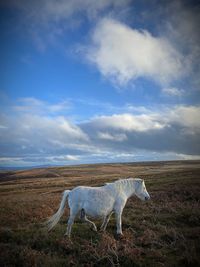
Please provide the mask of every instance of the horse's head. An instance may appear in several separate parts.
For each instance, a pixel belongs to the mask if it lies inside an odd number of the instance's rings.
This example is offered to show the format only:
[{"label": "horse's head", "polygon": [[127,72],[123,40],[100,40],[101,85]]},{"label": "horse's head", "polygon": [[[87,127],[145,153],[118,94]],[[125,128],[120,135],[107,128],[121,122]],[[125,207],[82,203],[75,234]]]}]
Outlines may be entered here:
[{"label": "horse's head", "polygon": [[144,182],[145,181],[141,179],[136,182],[135,195],[142,200],[146,201],[150,199],[150,196],[146,189],[146,187]]}]

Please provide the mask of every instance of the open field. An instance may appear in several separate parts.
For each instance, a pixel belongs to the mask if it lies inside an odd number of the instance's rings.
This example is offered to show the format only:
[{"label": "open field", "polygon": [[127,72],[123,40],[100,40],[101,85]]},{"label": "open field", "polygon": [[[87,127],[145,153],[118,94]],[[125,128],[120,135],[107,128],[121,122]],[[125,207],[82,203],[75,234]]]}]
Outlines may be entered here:
[{"label": "open field", "polygon": [[[0,172],[0,266],[18,266],[22,267],[41,266],[53,266],[141,266],[200,266],[200,200],[199,196],[200,188],[200,161],[178,161],[176,162],[161,162],[114,164],[87,165],[68,167],[60,167],[9,172]],[[115,238],[115,220],[113,215],[105,233],[95,233],[86,225],[78,221],[74,225],[72,231],[72,243],[63,237],[66,229],[66,222],[68,214],[68,208],[61,220],[51,233],[48,233],[41,223],[56,211],[61,199],[61,192],[65,189],[69,189],[79,185],[102,185],[106,182],[129,177],[139,177],[145,179],[147,189],[151,196],[151,201],[143,202],[135,197],[129,199],[123,213],[123,229],[124,237],[119,240]],[[98,228],[102,222],[96,221]]]}]

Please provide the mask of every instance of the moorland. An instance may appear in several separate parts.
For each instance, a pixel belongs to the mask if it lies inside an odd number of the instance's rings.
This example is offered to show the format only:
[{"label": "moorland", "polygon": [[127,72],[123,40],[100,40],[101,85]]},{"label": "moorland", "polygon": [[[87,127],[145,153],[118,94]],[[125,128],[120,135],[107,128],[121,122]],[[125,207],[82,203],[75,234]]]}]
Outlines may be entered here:
[{"label": "moorland", "polygon": [[[167,162],[154,162],[132,163],[98,164],[30,169],[31,170],[0,171],[0,266],[8,267],[12,266],[29,267],[35,266],[39,267],[74,266],[134,266],[138,267],[151,266],[181,266],[200,266],[200,200],[199,196],[200,188],[200,161],[171,161]],[[55,228],[49,233],[43,225],[44,221],[56,211],[60,203],[62,193],[64,189],[70,189],[78,185],[101,186],[106,182],[110,182],[120,178],[127,178],[129,177],[139,177],[144,179],[152,200],[148,202],[143,202],[135,197],[129,199],[124,210],[122,219],[124,236],[118,240],[115,235],[115,217],[111,218],[105,233],[94,232],[85,224],[78,219],[73,227],[71,241],[64,237],[69,209],[67,208],[61,220]],[[98,228],[102,222],[96,221]]]}]

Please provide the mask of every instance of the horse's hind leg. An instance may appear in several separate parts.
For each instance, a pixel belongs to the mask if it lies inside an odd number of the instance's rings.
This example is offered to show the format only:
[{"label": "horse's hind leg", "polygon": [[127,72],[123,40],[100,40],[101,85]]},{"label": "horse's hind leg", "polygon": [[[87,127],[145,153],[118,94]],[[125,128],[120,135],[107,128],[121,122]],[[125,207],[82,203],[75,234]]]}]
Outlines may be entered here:
[{"label": "horse's hind leg", "polygon": [[112,214],[114,213],[112,212],[107,216],[105,217],[103,222],[100,228],[101,231],[105,231],[108,223]]},{"label": "horse's hind leg", "polygon": [[75,212],[75,210],[70,209],[70,216],[68,220],[67,226],[67,230],[65,234],[67,236],[70,238],[71,234],[71,229],[74,222],[74,220],[76,216],[77,212]]},{"label": "horse's hind leg", "polygon": [[80,218],[85,222],[92,226],[93,230],[96,231],[97,231],[97,228],[94,222],[90,221],[86,216],[85,211],[83,208],[81,211]]}]

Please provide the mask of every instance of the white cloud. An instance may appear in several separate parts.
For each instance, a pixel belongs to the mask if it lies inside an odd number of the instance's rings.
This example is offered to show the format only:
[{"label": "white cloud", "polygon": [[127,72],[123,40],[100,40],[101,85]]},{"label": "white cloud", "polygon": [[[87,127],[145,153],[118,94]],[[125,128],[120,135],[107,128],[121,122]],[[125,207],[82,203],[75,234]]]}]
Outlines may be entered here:
[{"label": "white cloud", "polygon": [[0,124],[0,129],[7,129],[7,126],[1,125]]},{"label": "white cloud", "polygon": [[6,115],[2,118],[6,124],[7,129],[0,130],[0,133],[2,149],[1,152],[6,154],[10,151],[14,151],[11,153],[19,153],[23,155],[32,154],[39,154],[47,155],[53,151],[56,153],[66,153],[66,149],[71,150],[75,144],[75,146],[83,142],[88,142],[88,136],[76,125],[70,122],[65,118],[60,116],[58,117],[52,117],[37,115],[28,114],[24,115],[19,114],[11,115],[10,116]]},{"label": "white cloud", "polygon": [[200,19],[200,10],[198,2],[192,1],[186,2],[188,1],[180,1],[174,0],[169,4],[168,9],[168,20],[166,26],[164,30],[166,34],[174,44],[180,50],[184,53],[185,58],[185,62],[184,67],[189,74],[190,86],[190,91],[195,89],[199,90],[200,86],[200,74],[199,76],[200,68],[200,35],[199,31]]},{"label": "white cloud", "polygon": [[173,96],[177,97],[175,96],[179,97],[183,96],[184,92],[184,90],[176,88],[177,87],[169,87],[167,88],[163,88],[162,91],[163,94],[168,96],[175,97]]},{"label": "white cloud", "polygon": [[71,17],[71,16],[80,12],[85,12],[88,16],[89,18],[93,18],[97,16],[98,14],[99,13],[109,7],[116,8],[122,6],[127,5],[127,3],[131,1],[127,0],[103,0],[99,1],[87,0],[84,1],[80,0],[67,0],[69,1],[62,0],[58,2],[59,1],[53,0],[47,1],[41,1],[39,2],[43,4],[43,9],[48,16],[57,20],[61,18]]},{"label": "white cloud", "polygon": [[[88,121],[79,125],[88,135],[90,138],[91,152],[95,151],[95,148],[100,148],[105,151],[110,152],[115,152],[120,154],[127,153],[134,154],[136,150],[144,151],[145,155],[148,153],[146,151],[163,154],[164,159],[164,153],[173,153],[174,157],[171,158],[182,158],[179,156],[175,157],[175,154],[194,155],[200,155],[200,144],[199,140],[200,132],[200,123],[199,121],[200,107],[179,105],[179,106],[164,107],[162,106],[156,109],[147,109],[139,108],[131,114],[131,113],[109,115],[92,118]],[[100,155],[103,152],[99,151]]]},{"label": "white cloud", "polygon": [[89,124],[91,124],[93,128],[97,129],[101,129],[105,131],[99,131],[98,134],[99,138],[106,139],[114,139],[114,135],[111,135],[109,131],[106,133],[106,129],[116,130],[115,134],[119,132],[116,131],[131,132],[147,132],[153,130],[158,130],[158,131],[171,126],[172,125],[178,125],[189,130],[194,131],[197,133],[200,131],[200,119],[199,121],[200,107],[198,106],[194,106],[176,105],[178,106],[166,107],[162,107],[157,110],[153,110],[143,109],[142,107],[137,109],[138,113],[140,110],[140,114],[135,115],[130,113],[120,114],[116,114],[109,116],[99,116],[90,120]]},{"label": "white cloud", "polygon": [[181,55],[164,37],[155,37],[147,31],[140,31],[132,28],[118,21],[112,19],[104,18],[97,25],[92,35],[92,43],[86,49],[86,57],[88,61],[96,65],[102,75],[110,79],[121,86],[126,84],[130,81],[138,78],[139,77],[143,77],[152,79],[160,84],[168,84],[181,76],[183,72],[183,59]]},{"label": "white cloud", "polygon": [[44,23],[47,27],[49,22],[57,22],[69,20],[71,18],[73,22],[72,16],[82,15],[84,13],[89,19],[93,19],[101,14],[101,13],[109,8],[113,11],[122,7],[127,6],[130,0],[103,0],[99,1],[87,0],[81,1],[83,0],[37,0],[33,1],[19,0],[18,1],[12,0],[5,1],[1,1],[1,4],[13,8],[17,8],[25,14],[26,19],[30,19],[34,22],[40,25]]},{"label": "white cloud", "polygon": [[127,139],[127,138],[126,134],[122,133],[124,134],[113,134],[106,132],[99,132],[98,134],[98,138],[105,140],[114,141],[121,142]]},{"label": "white cloud", "polygon": [[[94,162],[102,161],[129,160],[134,160],[153,159],[153,153],[155,153],[155,159],[163,154],[163,159],[167,159],[171,152],[172,158],[196,158],[200,153],[200,144],[199,140],[200,132],[200,123],[199,118],[200,110],[200,106],[186,106],[182,105],[167,107],[160,106],[160,107],[148,109],[143,107],[126,106],[128,113],[123,113],[93,117],[84,122],[74,123],[62,116],[41,114],[41,104],[37,99],[29,101],[34,106],[39,104],[38,113],[30,112],[24,112],[20,109],[18,110],[11,107],[6,109],[6,113],[0,116],[0,132],[0,165],[6,165],[8,161],[12,165],[36,165],[52,163],[55,164],[63,164],[73,162],[82,163],[87,161]],[[125,107],[118,111],[120,112],[125,111]]]},{"label": "white cloud", "polygon": [[75,161],[79,160],[79,157],[74,155],[66,155],[64,159],[70,160],[71,161]]},{"label": "white cloud", "polygon": [[60,156],[50,156],[45,158],[48,160],[49,162],[49,160],[53,162],[62,162],[71,161],[75,161],[79,160],[79,157],[75,155],[62,155]]},{"label": "white cloud", "polygon": [[9,8],[15,11],[18,16],[17,26],[22,28],[23,33],[29,35],[37,48],[40,52],[44,52],[48,45],[59,46],[59,48],[64,50],[64,43],[62,43],[61,37],[66,35],[67,30],[74,30],[80,27],[84,20],[86,19],[93,22],[105,12],[111,13],[110,12],[114,13],[120,11],[122,7],[126,7],[131,0],[102,0],[98,1],[90,0],[43,0],[36,0],[32,1],[22,0],[2,0],[0,4]]},{"label": "white cloud", "polygon": [[166,119],[171,123],[177,123],[175,124],[181,125],[187,128],[188,130],[188,132],[195,133],[200,133],[200,122],[199,118],[200,112],[200,107],[198,106],[189,106],[179,105],[181,106],[176,106],[175,108],[170,110],[168,115]]},{"label": "white cloud", "polygon": [[93,119],[91,121],[92,124],[99,129],[104,128],[116,129],[125,131],[129,131],[144,132],[149,130],[158,129],[165,127],[165,123],[161,121],[160,121],[156,118],[154,114],[152,115],[147,114],[135,115],[130,114],[126,113],[128,114],[115,114],[111,116],[100,116]]},{"label": "white cloud", "polygon": [[60,102],[51,104],[47,102],[43,101],[33,97],[29,97],[25,98],[19,98],[17,101],[16,105],[13,107],[15,111],[19,112],[23,112],[35,114],[35,113],[46,114],[50,114],[48,113],[55,114],[61,112],[68,111],[71,106],[71,105],[69,102],[69,101],[64,100]]}]

